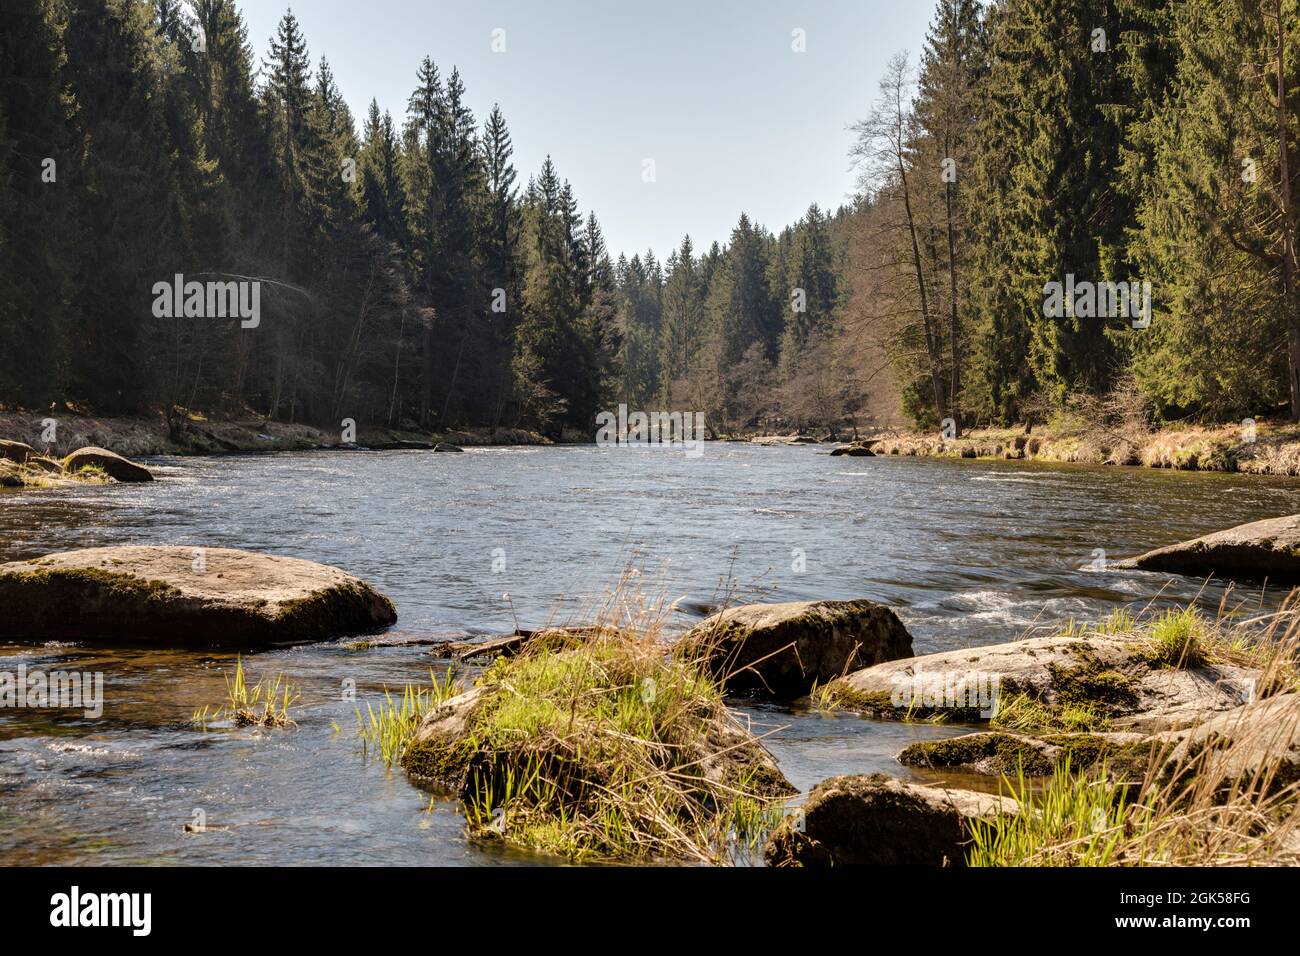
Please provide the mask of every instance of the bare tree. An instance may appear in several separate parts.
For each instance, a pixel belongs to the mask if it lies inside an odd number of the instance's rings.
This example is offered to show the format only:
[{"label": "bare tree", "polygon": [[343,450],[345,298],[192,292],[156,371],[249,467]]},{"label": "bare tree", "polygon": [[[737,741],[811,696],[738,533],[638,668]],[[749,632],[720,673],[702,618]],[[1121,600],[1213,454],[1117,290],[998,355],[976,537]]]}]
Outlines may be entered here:
[{"label": "bare tree", "polygon": [[901,231],[902,259],[914,284],[924,350],[924,367],[929,379],[936,418],[944,417],[945,401],[940,337],[932,313],[915,205],[916,198],[910,176],[911,163],[910,146],[914,139],[915,122],[911,92],[912,80],[907,55],[899,52],[890,61],[880,85],[880,96],[870,115],[850,128],[858,137],[851,153],[854,163],[859,168],[863,190],[877,202],[897,199],[901,218],[884,224],[890,232]]}]

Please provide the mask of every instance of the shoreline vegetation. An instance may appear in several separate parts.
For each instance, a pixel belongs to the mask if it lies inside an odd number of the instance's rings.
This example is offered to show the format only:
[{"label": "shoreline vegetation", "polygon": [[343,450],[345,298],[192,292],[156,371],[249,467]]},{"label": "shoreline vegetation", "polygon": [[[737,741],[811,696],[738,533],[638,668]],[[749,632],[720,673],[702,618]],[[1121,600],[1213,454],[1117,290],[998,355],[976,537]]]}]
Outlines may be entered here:
[{"label": "shoreline vegetation", "polygon": [[[759,844],[769,866],[878,864],[981,866],[1275,865],[1300,863],[1300,684],[1294,602],[1266,620],[1241,620],[1224,608],[1215,620],[1192,608],[1147,615],[1116,614],[1094,625],[1072,625],[1051,639],[1069,643],[1079,671],[1068,678],[1048,665],[1046,682],[1008,675],[1003,719],[981,726],[965,706],[949,712],[970,731],[946,740],[912,745],[897,756],[902,766],[940,772],[943,783],[928,784],[881,774],[829,778],[797,800],[770,752],[727,711],[735,697],[736,644],[735,611],[761,612],[769,606],[730,608],[679,638],[663,633],[665,602],[627,593],[627,576],[606,609],[590,625],[552,628],[476,672],[431,676],[431,687],[412,686],[357,722],[363,749],[401,767],[425,790],[458,798],[472,841],[500,842],[568,860],[690,861],[723,865],[751,861]],[[919,715],[894,700],[892,715],[843,713],[844,718],[946,720],[941,707]],[[863,667],[852,676],[923,664],[908,651],[895,660]],[[968,660],[1041,639],[962,651]],[[762,646],[776,622],[768,620],[749,634]],[[779,615],[782,627],[808,616],[802,609]],[[1066,709],[1074,716],[1068,733],[1052,718]],[[724,639],[717,645],[687,639],[712,632]],[[796,705],[817,698],[765,694]],[[629,606],[657,609],[653,616],[622,613]],[[732,662],[732,674],[718,675],[717,658]],[[980,775],[994,780],[996,793],[973,782]],[[1155,719],[1121,721],[1125,712]],[[815,642],[825,627],[802,635]]]},{"label": "shoreline vegetation", "polygon": [[1300,476],[1300,425],[1260,422],[1245,427],[1240,424],[1168,427],[1134,434],[1121,434],[1075,427],[1001,428],[974,429],[957,438],[944,438],[938,432],[890,431],[854,442],[878,455],[999,460],[1018,460],[1284,476]]},{"label": "shoreline vegetation", "polygon": [[[1276,86],[1297,87],[1296,23],[1233,0],[1152,0],[1143,3],[941,0],[915,60],[901,53],[879,67],[879,95],[849,122],[853,193],[833,209],[810,203],[796,222],[760,223],[737,196],[735,226],[721,235],[684,235],[671,249],[610,248],[598,218],[540,141],[528,145],[541,167],[520,168],[503,108],[475,116],[469,91],[480,81],[447,60],[409,57],[402,102],[347,100],[341,89],[366,90],[367,76],[336,77],[328,54],[288,10],[271,36],[252,36],[235,0],[40,1],[0,15],[0,177],[5,224],[0,273],[0,403],[33,409],[66,402],[116,416],[163,408],[179,433],[133,452],[245,442],[176,418],[175,408],[276,422],[373,422],[426,433],[505,422],[546,436],[587,430],[602,409],[671,407],[703,413],[715,429],[735,435],[777,419],[805,428],[861,423],[1005,427],[1083,410],[1152,427],[1284,414],[1300,422],[1300,267],[1297,237],[1296,103]],[[283,423],[250,448],[316,441]],[[1170,460],[1191,460],[1191,447],[1169,449]]]},{"label": "shoreline vegetation", "polygon": [[[1155,429],[1110,429],[1076,421],[1059,421],[1035,427],[979,428],[951,438],[939,432],[898,429],[861,430],[852,437],[823,430],[774,434],[762,431],[710,434],[713,441],[750,443],[764,446],[837,444],[831,454],[870,457],[884,456],[1045,462],[1300,477],[1300,424],[1250,420],[1240,424],[1173,426]],[[102,482],[121,478],[97,466],[67,469],[62,458],[87,447],[110,450],[123,457],[195,456],[317,450],[408,450],[453,451],[466,447],[592,444],[595,435],[567,429],[553,438],[521,428],[470,428],[431,432],[359,426],[352,441],[345,441],[343,432],[311,425],[271,422],[255,417],[211,420],[197,415],[169,421],[164,415],[121,417],[62,414],[51,441],[41,442],[49,414],[0,410],[0,441],[30,445],[28,460],[0,453],[0,487],[51,487],[75,481]]]}]

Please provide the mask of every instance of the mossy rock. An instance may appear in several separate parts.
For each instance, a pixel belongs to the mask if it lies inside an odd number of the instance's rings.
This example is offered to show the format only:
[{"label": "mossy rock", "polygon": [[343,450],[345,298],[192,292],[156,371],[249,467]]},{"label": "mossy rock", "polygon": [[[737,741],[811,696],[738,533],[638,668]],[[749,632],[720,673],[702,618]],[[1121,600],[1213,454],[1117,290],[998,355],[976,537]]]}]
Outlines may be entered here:
[{"label": "mossy rock", "polygon": [[988,821],[1000,814],[1020,812],[1015,800],[986,793],[946,789],[903,782],[880,774],[864,776],[844,776],[828,779],[815,786],[800,810],[788,818],[772,833],[765,847],[765,861],[772,866],[828,867],[845,866],[909,866],[964,867],[974,820]]},{"label": "mossy rock", "polygon": [[79,449],[66,456],[62,461],[63,468],[71,474],[85,468],[97,468],[115,480],[121,482],[149,482],[154,480],[152,473],[146,468],[131,461],[111,451],[96,446],[87,446]]},{"label": "mossy rock", "polygon": [[939,718],[964,722],[991,721],[1008,730],[1038,733],[1065,730],[1135,730],[1153,732],[1194,724],[1240,705],[1256,674],[1249,669],[1225,664],[1208,664],[1192,669],[1155,668],[1133,635],[1091,634],[1045,637],[932,654],[870,666],[829,683],[818,695],[821,706],[855,711],[874,718],[905,720]]},{"label": "mossy rock", "polygon": [[813,601],[735,606],[711,617],[690,630],[678,643],[678,654],[700,661],[731,692],[753,691],[789,700],[807,694],[817,684],[823,684],[853,668],[912,656],[912,638],[891,608],[868,600],[847,601]]},{"label": "mossy rock", "polygon": [[938,770],[956,770],[1015,779],[1020,772],[1028,776],[1048,776],[1068,761],[1071,771],[1085,771],[1104,765],[1111,776],[1126,780],[1141,779],[1150,761],[1155,744],[1152,739],[1140,734],[1050,734],[1040,737],[995,731],[975,733],[937,741],[922,741],[911,744],[898,755],[899,762],[908,767]]},{"label": "mossy rock", "polygon": [[660,645],[605,628],[599,636],[574,636],[555,631],[544,641],[530,643],[517,657],[497,659],[472,688],[442,702],[427,713],[400,756],[401,766],[419,783],[459,795],[474,837],[503,838],[517,845],[573,857],[641,858],[651,856],[722,860],[728,852],[729,827],[752,830],[753,814],[769,819],[763,830],[774,824],[784,799],[795,792],[761,742],[726,708],[716,685],[696,667],[666,655]]},{"label": "mossy rock", "polygon": [[21,464],[25,463],[30,458],[35,456],[39,453],[31,446],[21,442],[10,440],[0,439],[0,460],[6,460]]},{"label": "mossy rock", "polygon": [[1223,578],[1254,581],[1263,580],[1281,584],[1300,584],[1300,515],[1289,515],[1244,524],[1157,549],[1127,560],[1114,563],[1112,567],[1171,573],[1199,577],[1213,576]]},{"label": "mossy rock", "polygon": [[396,621],[393,603],[362,581],[338,569],[299,559],[219,548],[149,547],[108,547],[53,554],[35,560],[0,565],[0,637],[24,640],[67,640],[195,646],[257,646],[320,640],[375,631]]}]

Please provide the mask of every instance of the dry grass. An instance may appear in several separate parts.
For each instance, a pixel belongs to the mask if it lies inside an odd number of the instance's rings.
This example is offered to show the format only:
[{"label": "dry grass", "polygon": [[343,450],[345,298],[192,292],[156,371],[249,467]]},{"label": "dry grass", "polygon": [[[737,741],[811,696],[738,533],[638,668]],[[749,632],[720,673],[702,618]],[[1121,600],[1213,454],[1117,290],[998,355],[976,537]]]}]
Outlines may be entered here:
[{"label": "dry grass", "polygon": [[671,653],[664,637],[673,608],[661,586],[645,590],[635,571],[627,571],[601,599],[579,616],[583,626],[552,630],[532,640],[516,657],[500,657],[475,681],[478,697],[456,739],[410,743],[403,764],[418,776],[435,777],[457,787],[473,838],[496,840],[571,859],[679,860],[719,864],[757,855],[762,838],[780,817],[789,788],[766,754],[724,705],[720,686],[699,662]]},{"label": "dry grass", "polygon": [[85,466],[75,472],[59,471],[49,471],[32,462],[20,463],[0,458],[0,488],[48,488],[66,484],[72,481],[91,483],[106,483],[112,480],[102,468],[92,465]]},{"label": "dry grass", "polygon": [[[1005,781],[1008,792],[1034,811],[974,824],[970,863],[985,866],[1221,866],[1294,864],[1300,861],[1300,784],[1293,761],[1279,752],[1300,730],[1300,698],[1284,698],[1266,721],[1246,707],[1204,746],[1181,745],[1189,731],[1154,737],[1147,769],[1140,782],[1117,780],[1102,767],[1086,774],[1075,774],[1065,763],[1044,788],[1029,785],[1023,777]],[[1191,612],[1176,612],[1157,619],[1153,643],[1167,658],[1179,654],[1175,667],[1187,664],[1188,634],[1194,634],[1203,659],[1259,668],[1256,700],[1297,689],[1296,663],[1300,653],[1300,629],[1293,595],[1281,611],[1253,621],[1210,620]]]}]

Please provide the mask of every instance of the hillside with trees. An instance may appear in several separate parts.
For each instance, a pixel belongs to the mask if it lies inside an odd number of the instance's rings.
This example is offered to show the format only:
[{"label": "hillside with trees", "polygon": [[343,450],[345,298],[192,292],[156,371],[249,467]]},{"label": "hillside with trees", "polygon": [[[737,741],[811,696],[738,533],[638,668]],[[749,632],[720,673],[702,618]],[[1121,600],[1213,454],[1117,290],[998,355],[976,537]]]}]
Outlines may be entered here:
[{"label": "hillside with trees", "polygon": [[[850,127],[860,190],[836,210],[811,204],[802,218],[774,233],[742,212],[726,240],[627,255],[607,250],[598,219],[552,162],[521,174],[503,111],[473,116],[454,64],[412,63],[412,93],[399,116],[372,101],[358,118],[343,100],[330,67],[288,12],[266,50],[254,50],[234,0],[33,0],[0,10],[0,402],[29,409],[67,402],[100,414],[247,415],[288,422],[438,429],[475,426],[590,431],[596,412],[614,405],[700,410],[717,432],[788,426],[847,429],[906,420],[929,429],[949,417],[962,428],[1042,420],[1081,396],[1132,395],[1151,422],[1300,414],[1300,297],[1296,247],[1296,165],[1300,10],[1289,0],[941,0],[919,57],[896,56]],[[153,315],[153,283],[176,275],[260,281],[260,327]],[[1044,314],[1044,285],[1069,275],[1088,282],[1150,281],[1153,321],[1141,328],[1124,316]]]}]

